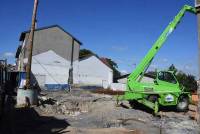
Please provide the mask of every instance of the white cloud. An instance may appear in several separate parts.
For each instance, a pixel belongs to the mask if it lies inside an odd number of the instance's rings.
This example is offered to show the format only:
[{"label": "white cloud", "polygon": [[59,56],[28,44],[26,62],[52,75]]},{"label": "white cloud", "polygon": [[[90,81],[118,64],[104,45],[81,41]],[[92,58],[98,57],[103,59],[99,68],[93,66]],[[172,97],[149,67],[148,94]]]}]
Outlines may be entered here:
[{"label": "white cloud", "polygon": [[192,65],[190,64],[186,64],[184,67],[184,69],[189,70],[193,69],[192,68]]},{"label": "white cloud", "polygon": [[123,74],[128,74],[128,71],[126,70],[121,70],[120,72]]},{"label": "white cloud", "polygon": [[4,54],[3,52],[3,57],[8,57],[6,58],[10,57],[14,57],[15,54],[11,52],[5,52]]},{"label": "white cloud", "polygon": [[155,60],[156,62],[160,64],[167,63],[169,60],[166,58],[159,58]]},{"label": "white cloud", "polygon": [[155,64],[151,64],[150,67],[152,68],[156,68],[159,67]]},{"label": "white cloud", "polygon": [[194,75],[196,78],[199,78],[198,73],[199,75],[198,71],[199,73],[198,68],[197,64],[198,65],[199,64],[195,63],[186,63],[184,64],[180,64],[176,65],[177,69],[184,72],[185,73]]},{"label": "white cloud", "polygon": [[150,65],[148,69],[149,70],[153,71],[157,69],[158,69],[158,65],[153,63],[153,64]]},{"label": "white cloud", "polygon": [[168,62],[168,59],[167,58],[163,58],[162,61],[164,62]]},{"label": "white cloud", "polygon": [[124,61],[118,58],[119,59],[115,59],[113,60],[119,64],[124,64]]}]

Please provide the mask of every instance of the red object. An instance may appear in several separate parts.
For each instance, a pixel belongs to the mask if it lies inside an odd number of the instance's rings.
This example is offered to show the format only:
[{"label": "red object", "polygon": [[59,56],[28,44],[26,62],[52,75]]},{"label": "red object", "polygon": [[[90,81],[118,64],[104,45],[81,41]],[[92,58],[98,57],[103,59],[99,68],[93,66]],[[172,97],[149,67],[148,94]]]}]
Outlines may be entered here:
[{"label": "red object", "polygon": [[193,94],[192,97],[192,103],[197,104],[199,100],[199,98],[197,94]]}]

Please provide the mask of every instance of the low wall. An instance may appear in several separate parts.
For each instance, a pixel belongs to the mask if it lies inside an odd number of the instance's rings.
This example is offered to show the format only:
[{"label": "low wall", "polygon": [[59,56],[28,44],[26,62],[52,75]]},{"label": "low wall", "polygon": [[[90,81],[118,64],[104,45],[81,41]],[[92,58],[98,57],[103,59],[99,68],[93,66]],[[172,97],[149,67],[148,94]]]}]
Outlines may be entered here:
[{"label": "low wall", "polygon": [[111,90],[116,91],[125,91],[126,89],[126,84],[118,83],[112,83],[110,87]]}]

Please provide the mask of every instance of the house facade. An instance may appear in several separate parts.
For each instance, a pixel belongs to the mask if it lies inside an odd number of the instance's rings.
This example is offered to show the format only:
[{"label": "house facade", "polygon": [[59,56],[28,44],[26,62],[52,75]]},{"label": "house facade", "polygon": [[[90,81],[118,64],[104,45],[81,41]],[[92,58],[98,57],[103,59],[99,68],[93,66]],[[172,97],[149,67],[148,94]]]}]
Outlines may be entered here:
[{"label": "house facade", "polygon": [[91,56],[87,56],[83,58],[82,58],[79,60],[78,69],[76,69],[75,77],[76,81],[75,84],[91,86],[97,86],[107,88],[111,87],[110,86],[112,82],[113,84],[113,70],[98,57],[94,55],[89,55]]},{"label": "house facade", "polygon": [[[73,66],[77,66],[79,59],[79,54],[80,46],[82,43],[69,33],[64,30],[64,29],[57,25],[52,26],[40,28],[35,30],[34,35],[33,49],[32,56],[33,54],[32,61],[32,71],[33,75],[40,85],[44,85],[46,87],[50,88],[54,88],[59,86],[63,87],[68,85],[69,71],[70,67]],[[19,47],[18,48],[16,55],[18,71],[22,71],[21,72],[25,71],[26,66],[27,62],[27,58],[29,53],[28,49],[29,47],[29,35],[30,31],[26,31],[21,33],[20,38],[21,43]]]},{"label": "house facade", "polygon": [[[80,85],[95,86],[100,86],[106,88],[110,86],[113,81],[113,72],[111,68],[103,62],[96,56],[92,56],[86,57],[82,59],[79,59],[80,46],[82,43],[73,36],[64,30],[64,29],[57,25],[46,27],[36,29],[34,33],[33,51],[32,56],[32,80],[38,84],[42,89],[54,90],[55,89],[64,89],[68,88],[69,78],[72,78],[72,84]],[[29,36],[30,31],[26,31],[21,33],[20,38],[21,43],[17,50],[16,54],[17,64],[18,71],[25,72],[26,65],[28,60]],[[73,73],[70,75],[71,67]]]}]

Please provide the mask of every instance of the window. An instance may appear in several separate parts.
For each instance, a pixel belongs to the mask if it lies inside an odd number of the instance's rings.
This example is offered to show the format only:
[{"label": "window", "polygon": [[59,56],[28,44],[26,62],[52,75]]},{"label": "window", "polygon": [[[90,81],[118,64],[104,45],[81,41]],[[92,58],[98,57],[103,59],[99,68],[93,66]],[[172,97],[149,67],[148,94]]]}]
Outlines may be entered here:
[{"label": "window", "polygon": [[171,74],[173,73],[167,72],[159,72],[158,77],[159,80],[164,81],[171,83],[176,84],[177,82],[173,75]]}]

